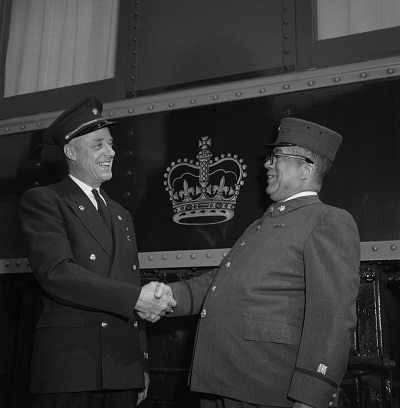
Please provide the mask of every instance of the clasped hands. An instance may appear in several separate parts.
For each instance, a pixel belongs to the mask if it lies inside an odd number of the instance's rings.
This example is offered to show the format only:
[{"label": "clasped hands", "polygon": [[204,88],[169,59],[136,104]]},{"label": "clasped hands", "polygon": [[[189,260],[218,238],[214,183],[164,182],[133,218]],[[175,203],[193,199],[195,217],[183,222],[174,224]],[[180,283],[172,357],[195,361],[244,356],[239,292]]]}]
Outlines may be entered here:
[{"label": "clasped hands", "polygon": [[149,321],[153,323],[157,321],[162,317],[172,312],[177,303],[173,296],[171,287],[161,282],[151,282],[143,286],[138,300],[136,304],[135,309],[140,317],[145,320]]}]

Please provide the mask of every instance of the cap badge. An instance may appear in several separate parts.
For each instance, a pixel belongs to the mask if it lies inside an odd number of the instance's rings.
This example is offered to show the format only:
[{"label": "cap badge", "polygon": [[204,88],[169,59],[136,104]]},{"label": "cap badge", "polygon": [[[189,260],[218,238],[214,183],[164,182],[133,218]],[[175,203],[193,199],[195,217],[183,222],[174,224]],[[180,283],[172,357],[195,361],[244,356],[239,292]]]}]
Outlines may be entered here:
[{"label": "cap badge", "polygon": [[284,211],[286,207],[284,206],[286,205],[282,205],[278,207],[279,212],[280,211]]},{"label": "cap badge", "polygon": [[85,207],[82,205],[80,205],[79,208],[81,211],[84,211]]},{"label": "cap badge", "polygon": [[94,115],[97,115],[98,114],[98,110],[95,108],[93,108],[92,111]]},{"label": "cap badge", "polygon": [[321,363],[318,365],[317,372],[322,374],[325,375],[326,375],[326,374],[328,367],[325,365]]}]

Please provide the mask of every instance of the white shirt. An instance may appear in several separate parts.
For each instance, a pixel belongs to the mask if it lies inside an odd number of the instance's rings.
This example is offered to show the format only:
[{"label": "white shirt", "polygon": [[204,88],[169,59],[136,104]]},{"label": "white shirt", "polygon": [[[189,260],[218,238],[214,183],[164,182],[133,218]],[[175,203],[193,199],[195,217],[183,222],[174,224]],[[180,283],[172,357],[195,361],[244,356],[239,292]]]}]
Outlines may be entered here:
[{"label": "white shirt", "polygon": [[[88,197],[95,207],[97,209],[98,206],[95,198],[92,192],[92,187],[86,184],[72,175],[70,173],[69,176],[83,191]],[[98,187],[97,189],[98,191],[101,198],[102,198],[106,205],[107,205],[104,199],[100,193],[100,191]]]}]

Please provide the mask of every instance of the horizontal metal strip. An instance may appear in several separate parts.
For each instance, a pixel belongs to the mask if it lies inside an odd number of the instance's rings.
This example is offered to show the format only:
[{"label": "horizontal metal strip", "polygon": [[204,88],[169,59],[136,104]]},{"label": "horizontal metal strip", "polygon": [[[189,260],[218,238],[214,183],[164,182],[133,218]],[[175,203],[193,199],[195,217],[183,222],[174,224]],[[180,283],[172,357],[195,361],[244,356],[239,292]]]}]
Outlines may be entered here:
[{"label": "horizontal metal strip", "polygon": [[[143,252],[139,253],[140,269],[150,269],[196,268],[201,267],[217,267],[229,252],[230,248],[221,248],[223,249],[193,250],[149,252]],[[381,261],[400,260],[400,239],[393,241],[373,241],[361,243],[361,261]],[[27,258],[15,258],[11,259],[0,259],[0,274],[13,273],[30,273],[31,269]]]},{"label": "horizontal metal strip", "polygon": [[[208,86],[192,88],[179,91],[164,93],[150,96],[146,96],[108,103],[104,105],[103,115],[111,119],[147,114],[213,104],[253,98],[325,87],[337,86],[399,76],[400,72],[400,56],[332,67],[251,79]],[[61,112],[54,112],[9,119],[0,122],[0,134],[11,134],[47,128]]]}]

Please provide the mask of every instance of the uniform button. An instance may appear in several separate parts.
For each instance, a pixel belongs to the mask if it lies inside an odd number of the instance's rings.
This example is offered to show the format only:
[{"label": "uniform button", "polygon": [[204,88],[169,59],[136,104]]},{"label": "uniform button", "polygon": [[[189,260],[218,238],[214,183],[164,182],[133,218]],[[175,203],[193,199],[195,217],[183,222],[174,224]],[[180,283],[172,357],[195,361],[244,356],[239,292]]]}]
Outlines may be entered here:
[{"label": "uniform button", "polygon": [[245,244],[245,242],[242,242],[240,245],[240,247],[243,247]]},{"label": "uniform button", "polygon": [[136,328],[138,327],[138,323],[136,322],[135,321],[133,326]]},{"label": "uniform button", "polygon": [[333,399],[337,397],[337,394],[333,394],[332,397]]},{"label": "uniform button", "polygon": [[95,254],[91,254],[90,256],[90,260],[93,261],[97,260],[96,259],[96,255]]},{"label": "uniform button", "polygon": [[101,325],[104,329],[105,328],[108,326],[108,322],[104,321],[101,323]]},{"label": "uniform button", "polygon": [[205,309],[204,308],[201,312],[201,315],[200,313],[201,318],[204,318],[205,317],[207,313]]},{"label": "uniform button", "polygon": [[133,265],[132,269],[135,270],[137,269],[136,265]]},{"label": "uniform button", "polygon": [[261,226],[262,225],[258,225],[257,228],[257,230],[260,230]]},{"label": "uniform button", "polygon": [[231,264],[230,262],[227,262],[225,265],[226,268],[229,268]]},{"label": "uniform button", "polygon": [[212,292],[216,290],[216,286],[212,286],[211,289]]},{"label": "uniform button", "polygon": [[333,404],[333,402],[329,402],[329,404],[327,405],[332,406]]}]

